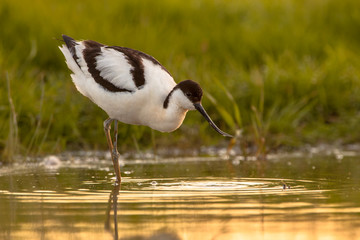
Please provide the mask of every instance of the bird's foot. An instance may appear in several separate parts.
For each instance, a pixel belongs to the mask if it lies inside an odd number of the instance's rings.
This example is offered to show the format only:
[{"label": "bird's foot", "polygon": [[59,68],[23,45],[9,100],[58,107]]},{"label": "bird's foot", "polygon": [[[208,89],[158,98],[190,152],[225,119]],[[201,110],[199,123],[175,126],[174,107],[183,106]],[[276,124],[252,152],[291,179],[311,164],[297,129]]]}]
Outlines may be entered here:
[{"label": "bird's foot", "polygon": [[121,185],[121,181],[120,180],[116,178],[114,185],[114,187],[119,186]]}]

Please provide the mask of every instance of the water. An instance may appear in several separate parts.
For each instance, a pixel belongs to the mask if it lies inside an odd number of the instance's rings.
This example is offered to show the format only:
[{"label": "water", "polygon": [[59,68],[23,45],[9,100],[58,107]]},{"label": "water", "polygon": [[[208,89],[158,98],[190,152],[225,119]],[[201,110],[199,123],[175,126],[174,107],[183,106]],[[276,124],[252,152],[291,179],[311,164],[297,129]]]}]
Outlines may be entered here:
[{"label": "water", "polygon": [[113,186],[114,178],[111,160],[100,157],[67,157],[58,162],[58,158],[44,160],[41,164],[26,164],[0,168],[0,239],[165,239],[169,240],[186,239],[231,239],[360,239],[360,156],[322,157],[274,157],[264,162],[236,158],[227,160],[216,158],[187,158],[148,160],[127,160],[123,162],[123,183],[118,187]]}]

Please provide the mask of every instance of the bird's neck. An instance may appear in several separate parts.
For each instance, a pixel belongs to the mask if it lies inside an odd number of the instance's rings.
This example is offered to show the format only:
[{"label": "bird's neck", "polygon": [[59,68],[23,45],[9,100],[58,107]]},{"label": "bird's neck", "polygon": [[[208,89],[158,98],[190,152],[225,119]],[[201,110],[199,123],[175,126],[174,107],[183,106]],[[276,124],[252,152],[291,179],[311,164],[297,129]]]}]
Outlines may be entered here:
[{"label": "bird's neck", "polygon": [[169,103],[169,104],[168,108],[164,109],[164,111],[163,118],[161,122],[166,132],[171,132],[175,130],[180,127],[182,123],[185,118],[186,114],[188,110],[184,109],[180,107],[175,104]]}]

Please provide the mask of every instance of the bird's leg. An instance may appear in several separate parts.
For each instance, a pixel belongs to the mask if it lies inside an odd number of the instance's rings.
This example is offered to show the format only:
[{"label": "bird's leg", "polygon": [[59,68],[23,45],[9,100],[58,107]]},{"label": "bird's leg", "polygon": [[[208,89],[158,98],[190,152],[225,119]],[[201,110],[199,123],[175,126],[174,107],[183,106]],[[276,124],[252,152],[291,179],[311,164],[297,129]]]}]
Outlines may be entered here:
[{"label": "bird's leg", "polygon": [[[103,124],[104,125],[104,129],[108,144],[112,159],[115,172],[117,180],[115,181],[118,183],[122,182],[121,181],[120,169],[118,159],[118,154],[116,146],[117,142],[117,120],[115,120],[115,129],[116,136],[115,147],[115,151],[114,151],[114,146],[112,142],[110,131],[111,127],[111,124],[114,120],[114,119],[109,118],[105,120]],[[117,153],[115,155],[114,152]]]},{"label": "bird's leg", "polygon": [[113,146],[110,133],[111,125],[111,124],[114,120],[110,118],[109,118],[105,120],[103,124],[105,133],[107,140],[107,144],[108,142],[109,149],[112,155],[112,153]]},{"label": "bird's leg", "polygon": [[114,120],[114,137],[115,139],[112,151],[113,159],[113,163],[115,171],[117,177],[117,181],[120,185],[121,181],[121,173],[118,159],[119,157],[119,153],[117,149],[118,131],[118,121],[116,120]]}]

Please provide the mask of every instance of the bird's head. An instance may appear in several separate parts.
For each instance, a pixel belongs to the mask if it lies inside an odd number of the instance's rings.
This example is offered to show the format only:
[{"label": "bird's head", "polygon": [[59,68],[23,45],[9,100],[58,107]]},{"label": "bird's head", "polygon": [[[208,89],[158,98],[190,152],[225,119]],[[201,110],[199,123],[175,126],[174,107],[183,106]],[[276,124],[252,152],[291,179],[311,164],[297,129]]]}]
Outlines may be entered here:
[{"label": "bird's head", "polygon": [[199,84],[191,80],[185,80],[177,84],[173,90],[173,94],[176,95],[177,102],[179,106],[179,107],[183,108],[187,110],[198,110],[202,115],[217,132],[224,136],[229,137],[233,137],[233,136],[224,132],[218,128],[206,112],[201,103],[203,92]]}]

